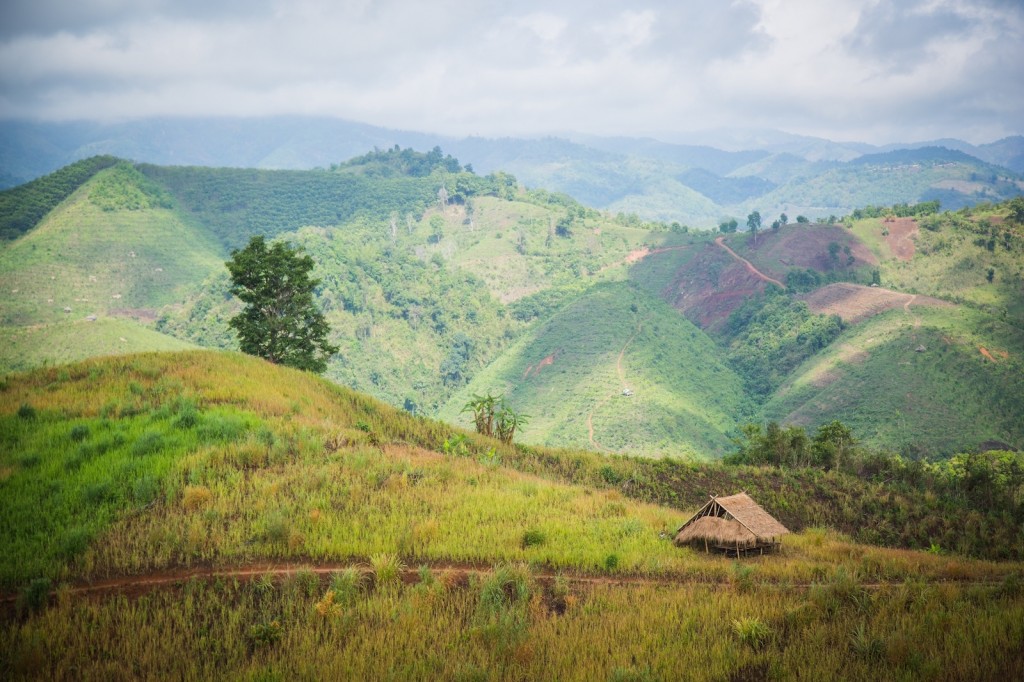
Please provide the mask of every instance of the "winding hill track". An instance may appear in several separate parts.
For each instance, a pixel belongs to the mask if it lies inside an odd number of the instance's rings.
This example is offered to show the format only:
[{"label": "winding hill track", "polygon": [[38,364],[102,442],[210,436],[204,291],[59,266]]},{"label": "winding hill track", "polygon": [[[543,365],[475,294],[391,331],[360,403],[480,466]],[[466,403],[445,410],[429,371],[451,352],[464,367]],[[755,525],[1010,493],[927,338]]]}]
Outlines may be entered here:
[{"label": "winding hill track", "polygon": [[760,271],[748,260],[740,256],[727,245],[724,242],[724,237],[719,237],[715,239],[715,244],[722,248],[727,252],[735,259],[743,264],[750,273],[766,282],[773,283],[785,289],[785,285],[780,281],[766,275]]},{"label": "winding hill track", "polygon": [[[365,576],[372,576],[372,570],[367,563],[351,561],[323,564],[314,564],[298,562],[273,562],[221,568],[201,567],[171,570],[78,583],[63,593],[78,597],[100,597],[116,594],[134,598],[159,589],[174,589],[192,580],[209,581],[225,579],[249,582],[261,579],[281,580],[301,574],[313,574],[323,582],[336,572],[351,568],[357,569]],[[531,578],[542,584],[549,584],[560,578],[576,585],[607,586],[688,586],[731,587],[732,579],[727,576],[713,577],[702,575],[674,574],[660,576],[627,574],[617,576],[542,568],[530,569]],[[449,586],[468,586],[471,576],[480,576],[494,571],[493,565],[435,561],[422,564],[430,569],[435,579]],[[400,572],[402,583],[412,586],[422,581],[421,567],[404,567]],[[757,583],[759,588],[808,589],[815,582],[781,583],[766,581]],[[930,580],[930,582],[971,585],[1000,585],[1000,581],[968,579]],[[902,581],[861,583],[861,587],[875,589],[902,584]],[[10,609],[19,600],[16,594],[5,594],[0,601]]]},{"label": "winding hill track", "polygon": [[[628,388],[625,377],[623,365],[624,354],[629,346],[635,339],[642,330],[643,321],[639,321],[637,328],[620,350],[616,363],[616,370],[623,391]],[[596,441],[594,436],[593,417],[595,412],[612,398],[617,392],[607,396],[597,403],[590,411],[587,416],[588,439],[592,447],[598,450],[605,451],[610,451]]]}]

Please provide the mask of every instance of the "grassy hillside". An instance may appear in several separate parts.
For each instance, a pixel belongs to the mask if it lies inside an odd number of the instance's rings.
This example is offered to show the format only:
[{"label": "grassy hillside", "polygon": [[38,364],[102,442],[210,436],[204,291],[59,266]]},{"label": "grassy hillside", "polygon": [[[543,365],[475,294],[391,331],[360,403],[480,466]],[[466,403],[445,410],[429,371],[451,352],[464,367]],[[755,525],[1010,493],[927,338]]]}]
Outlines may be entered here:
[{"label": "grassy hillside", "polygon": [[[755,243],[747,234],[714,235],[589,209],[562,194],[519,188],[509,175],[475,176],[438,150],[425,154],[393,148],[317,171],[290,172],[134,166],[121,162],[99,171],[22,236],[0,249],[0,283],[10,294],[0,305],[6,349],[0,356],[7,370],[131,350],[179,348],[178,342],[220,348],[237,347],[227,322],[237,311],[223,266],[228,250],[251,234],[267,233],[291,240],[313,255],[322,284],[317,293],[341,348],[328,377],[416,413],[453,416],[473,391],[525,391],[517,408],[536,417],[523,436],[535,442],[658,454],[687,453],[705,457],[727,452],[738,424],[757,417],[792,418],[811,427],[835,417],[829,409],[814,406],[805,372],[842,376],[827,389],[852,394],[894,375],[888,361],[855,382],[853,373],[821,369],[837,366],[836,325],[815,312],[846,313],[860,299],[864,313],[843,317],[855,326],[882,310],[957,303],[973,310],[971,321],[940,322],[942,329],[980,325],[971,339],[987,361],[986,380],[1014,392],[1015,332],[1024,316],[1024,239],[1005,205],[905,218],[912,210],[859,209],[860,218],[833,225],[799,224],[763,229]],[[897,431],[858,397],[843,412],[871,444],[904,450],[913,438],[930,452],[952,453],[986,432],[1016,444],[1020,407],[1013,400],[980,398],[960,414],[974,414],[976,427],[951,434],[931,415],[958,409],[953,401],[982,396],[965,380],[948,389],[942,377],[962,377],[960,354],[933,358],[934,375],[918,375],[916,393],[937,396],[910,430]],[[893,154],[860,165],[874,174],[885,163],[917,163],[943,174],[963,161],[924,151],[911,158]],[[525,370],[569,347],[577,349],[535,375]],[[785,299],[758,298],[774,282],[790,286]],[[821,290],[831,282],[857,282],[878,300],[876,306],[849,284]],[[570,379],[556,386],[546,383],[554,365]],[[632,306],[645,309],[660,323],[648,327]],[[687,319],[648,300],[649,295],[666,301]],[[636,399],[612,399],[628,387]],[[685,319],[714,335],[712,343]],[[744,397],[732,382],[742,375]]]},{"label": "grassy hillside", "polygon": [[63,364],[100,356],[117,355],[147,351],[175,351],[197,348],[194,344],[154,331],[133,320],[104,317],[93,321],[79,319],[18,327],[0,327],[0,366],[6,371],[22,371],[41,366]]},{"label": "grassy hillside", "polygon": [[11,189],[0,192],[0,239],[12,240],[36,226],[46,215],[96,173],[117,163],[117,158],[109,156],[95,156],[66,166],[54,172]]},{"label": "grassy hillside", "polygon": [[879,255],[883,283],[914,294],[924,294],[966,304],[1024,326],[1024,227],[1008,220],[1006,207],[983,206],[917,220],[880,218],[856,221],[851,231]]},{"label": "grassy hillside", "polygon": [[126,163],[100,171],[51,212],[33,230],[0,249],[0,276],[6,293],[0,305],[0,320],[4,326],[19,326],[119,313],[152,318],[159,307],[177,302],[207,276],[223,266],[224,251],[205,229],[183,219],[172,209],[166,207],[166,196]]},{"label": "grassy hillside", "polygon": [[831,346],[799,367],[765,406],[765,416],[781,421],[812,426],[839,418],[871,445],[897,449],[913,455],[944,454],[975,448],[985,441],[995,440],[1021,447],[1024,443],[1024,338],[1016,328],[977,311],[965,308],[915,307],[909,310],[894,309],[847,329]]},{"label": "grassy hillside", "polygon": [[[830,531],[805,528],[838,512],[879,534],[895,527],[945,529],[964,540],[981,531],[990,548],[1024,548],[1009,520],[966,509],[917,489],[830,472],[708,465],[504,446],[472,435],[447,448],[459,433],[446,425],[417,418],[320,379],[236,354],[193,352],[96,360],[7,377],[0,386],[0,517],[7,534],[0,566],[2,589],[21,588],[0,628],[0,670],[5,678],[218,677],[293,677],[330,669],[361,677],[456,678],[662,679],[675,677],[682,664],[702,680],[767,672],[814,678],[874,679],[880,665],[908,678],[1017,677],[1024,612],[1018,563],[997,563],[860,545]],[[733,490],[741,482],[795,531],[780,554],[738,562],[673,546],[666,537],[702,502],[713,485]],[[679,637],[683,631],[704,633],[681,649],[664,646]],[[633,499],[648,495],[674,500],[663,507]]]},{"label": "grassy hillside", "polygon": [[385,221],[392,211],[403,217],[408,213],[419,215],[432,203],[445,179],[440,177],[392,178],[371,178],[357,173],[337,171],[281,171],[140,165],[140,171],[170,192],[181,208],[196,222],[203,224],[229,249],[242,248],[253,235],[274,236],[306,226],[334,226],[361,216]]},{"label": "grassy hillside", "polygon": [[[712,340],[661,301],[623,283],[594,286],[537,326],[458,393],[440,413],[442,418],[470,423],[459,411],[473,393],[502,393],[514,408],[532,417],[521,437],[528,442],[650,455],[671,454],[701,457],[726,451],[729,434],[745,410],[739,379],[718,357]],[[623,395],[624,388],[632,390],[633,396]]]}]

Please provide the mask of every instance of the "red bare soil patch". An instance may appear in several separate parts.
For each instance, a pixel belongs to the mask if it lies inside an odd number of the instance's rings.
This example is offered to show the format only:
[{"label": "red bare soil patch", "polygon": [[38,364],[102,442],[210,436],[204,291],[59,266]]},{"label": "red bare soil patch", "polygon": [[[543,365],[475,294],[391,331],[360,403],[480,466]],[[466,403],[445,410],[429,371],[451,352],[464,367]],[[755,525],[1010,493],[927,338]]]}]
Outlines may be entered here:
[{"label": "red bare soil patch", "polygon": [[552,365],[556,358],[557,352],[544,358],[535,366],[529,366],[523,376],[524,379],[530,376],[532,370],[533,376],[538,376],[542,368],[548,366]]},{"label": "red bare soil patch", "polygon": [[[878,261],[870,249],[845,228],[837,225],[790,225],[778,230],[766,230],[760,234],[756,244],[748,242],[750,250],[749,258],[760,271],[782,280],[788,267],[811,268],[823,271],[830,269],[834,265],[830,262],[828,247],[831,242],[838,242],[842,247],[849,246],[855,260],[852,266],[876,265]],[[845,266],[846,253],[841,253],[840,258]]]},{"label": "red bare soil patch", "polygon": [[885,238],[886,243],[896,258],[903,261],[908,261],[912,259],[915,251],[914,237],[919,233],[919,226],[914,218],[897,218],[884,224],[889,233]]},{"label": "red bare soil patch", "polygon": [[631,251],[624,259],[625,264],[630,264],[638,262],[652,253],[651,249],[645,247]]},{"label": "red bare soil patch", "polygon": [[988,350],[984,346],[979,346],[979,350],[983,357],[990,361],[995,362],[996,360]]},{"label": "red bare soil patch", "polygon": [[706,328],[722,322],[748,297],[763,291],[767,285],[765,280],[727,252],[714,244],[709,244],[685,266],[676,273],[674,280],[663,294],[666,300],[697,325]]},{"label": "red bare soil patch", "polygon": [[870,287],[848,283],[835,283],[798,297],[806,302],[811,311],[818,314],[839,315],[845,322],[854,323],[864,320],[887,310],[902,306],[906,308],[912,305],[948,306],[952,304],[942,300],[920,295],[915,296],[877,287]]},{"label": "red bare soil patch", "polygon": [[736,260],[743,264],[746,269],[752,274],[765,281],[779,286],[785,288],[785,284],[774,278],[766,275],[760,271],[748,260],[740,256],[727,245],[724,242],[724,237],[719,237],[714,241],[717,245],[725,250]]}]

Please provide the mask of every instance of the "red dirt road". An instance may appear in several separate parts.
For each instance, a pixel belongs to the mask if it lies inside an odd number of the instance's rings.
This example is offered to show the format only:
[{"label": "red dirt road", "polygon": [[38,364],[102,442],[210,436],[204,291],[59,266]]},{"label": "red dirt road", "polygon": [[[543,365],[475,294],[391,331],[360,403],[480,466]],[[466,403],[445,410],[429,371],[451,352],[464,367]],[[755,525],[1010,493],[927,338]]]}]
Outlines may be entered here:
[{"label": "red dirt road", "polygon": [[784,284],[778,280],[768,276],[761,272],[749,261],[735,253],[730,247],[725,244],[722,237],[715,238],[715,243],[729,253],[736,260],[744,264],[746,268],[750,273],[767,282],[773,283],[785,289]]},{"label": "red dirt road", "polygon": [[[131,575],[79,583],[69,588],[69,595],[79,597],[93,597],[114,594],[137,597],[158,589],[172,589],[192,580],[206,580],[228,579],[249,582],[266,577],[277,580],[308,572],[325,581],[331,574],[349,568],[355,568],[371,578],[373,573],[367,564],[355,561],[324,564],[315,564],[296,562],[281,562],[220,568],[202,567],[162,571],[141,575]],[[698,585],[728,587],[732,584],[730,578],[685,574],[672,574],[659,576],[623,574],[618,576],[570,571],[558,571],[547,568],[533,568],[530,572],[533,579],[542,584],[551,584],[557,577],[578,585],[613,586],[672,585]],[[426,563],[436,579],[450,586],[468,586],[470,576],[487,574],[495,568],[490,565],[438,561]],[[421,581],[419,567],[406,567],[400,573],[403,584],[416,584]],[[809,588],[815,583],[782,583],[758,583],[762,587],[776,587],[780,589]],[[980,585],[994,585],[1002,583],[990,580],[946,580],[936,579],[931,582]],[[17,595],[9,594],[1,596],[0,601],[6,608],[13,608],[18,599]],[[871,589],[900,584],[902,581],[865,583],[860,586]]]}]

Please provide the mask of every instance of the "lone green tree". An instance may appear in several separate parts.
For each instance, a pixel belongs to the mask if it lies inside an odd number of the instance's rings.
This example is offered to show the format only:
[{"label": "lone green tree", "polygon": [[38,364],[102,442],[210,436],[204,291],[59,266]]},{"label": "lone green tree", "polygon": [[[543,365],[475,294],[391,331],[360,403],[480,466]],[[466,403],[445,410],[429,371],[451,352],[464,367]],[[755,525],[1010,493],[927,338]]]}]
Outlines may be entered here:
[{"label": "lone green tree", "polygon": [[315,306],[312,294],[319,281],[309,276],[314,265],[312,259],[281,241],[268,247],[263,236],[254,236],[243,250],[233,250],[231,259],[226,264],[232,279],[231,293],[246,304],[241,313],[230,320],[229,325],[238,333],[241,351],[279,364],[320,373],[326,371],[327,361],[339,349],[326,341],[330,329],[322,314]]},{"label": "lone green tree", "polygon": [[747,221],[747,225],[752,235],[755,245],[758,230],[761,228],[761,214],[756,210],[748,215]]}]

